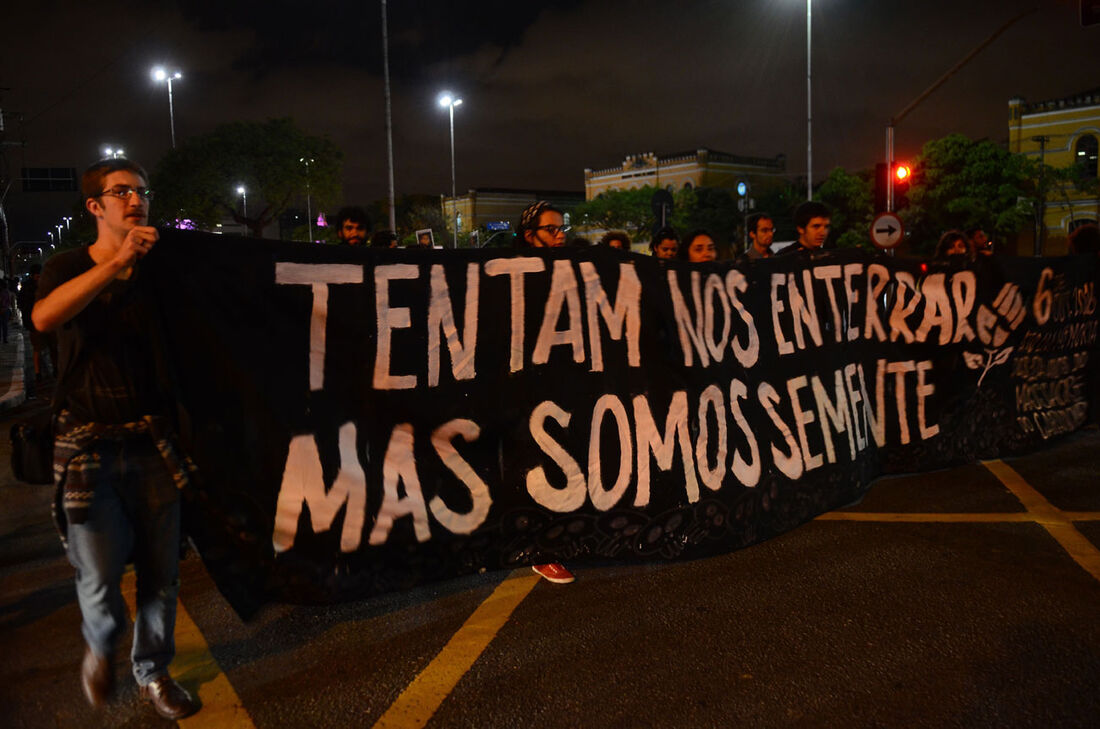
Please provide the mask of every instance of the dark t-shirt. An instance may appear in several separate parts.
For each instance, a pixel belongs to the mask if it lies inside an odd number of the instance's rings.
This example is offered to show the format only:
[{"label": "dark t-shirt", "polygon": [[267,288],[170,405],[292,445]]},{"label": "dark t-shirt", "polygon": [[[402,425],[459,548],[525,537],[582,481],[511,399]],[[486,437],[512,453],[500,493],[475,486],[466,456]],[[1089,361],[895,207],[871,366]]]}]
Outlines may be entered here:
[{"label": "dark t-shirt", "polygon": [[[159,382],[155,342],[159,341],[154,330],[154,302],[138,270],[129,280],[115,279],[83,310],[56,330],[59,348],[59,383],[63,383],[68,393],[61,404],[82,421],[115,424],[140,420],[145,415],[167,415],[169,400]],[[57,253],[45,263],[38,285],[37,300],[45,299],[56,287],[95,267],[86,246]]]}]

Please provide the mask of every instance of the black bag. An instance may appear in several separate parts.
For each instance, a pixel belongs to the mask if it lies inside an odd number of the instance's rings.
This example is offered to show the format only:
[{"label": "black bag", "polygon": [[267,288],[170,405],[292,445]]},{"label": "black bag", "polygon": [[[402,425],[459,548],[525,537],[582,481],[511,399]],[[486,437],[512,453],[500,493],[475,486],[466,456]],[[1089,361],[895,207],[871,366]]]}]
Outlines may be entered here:
[{"label": "black bag", "polygon": [[13,472],[17,479],[32,484],[46,484],[53,483],[53,449],[54,445],[53,416],[51,411],[31,419],[17,422],[11,428],[10,434],[12,445],[11,463]]}]

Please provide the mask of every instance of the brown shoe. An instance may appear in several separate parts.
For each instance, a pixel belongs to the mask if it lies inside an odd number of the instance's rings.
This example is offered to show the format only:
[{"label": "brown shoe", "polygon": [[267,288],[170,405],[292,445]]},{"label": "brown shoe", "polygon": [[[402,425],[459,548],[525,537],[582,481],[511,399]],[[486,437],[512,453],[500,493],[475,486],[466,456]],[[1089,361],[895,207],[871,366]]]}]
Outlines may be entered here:
[{"label": "brown shoe", "polygon": [[140,693],[143,699],[150,701],[156,711],[161,717],[172,720],[182,719],[195,713],[200,707],[199,703],[168,674],[157,678],[148,684],[140,687]]},{"label": "brown shoe", "polygon": [[87,646],[81,666],[81,681],[84,694],[91,705],[97,708],[103,706],[113,695],[115,681],[113,661],[109,657],[99,656]]}]

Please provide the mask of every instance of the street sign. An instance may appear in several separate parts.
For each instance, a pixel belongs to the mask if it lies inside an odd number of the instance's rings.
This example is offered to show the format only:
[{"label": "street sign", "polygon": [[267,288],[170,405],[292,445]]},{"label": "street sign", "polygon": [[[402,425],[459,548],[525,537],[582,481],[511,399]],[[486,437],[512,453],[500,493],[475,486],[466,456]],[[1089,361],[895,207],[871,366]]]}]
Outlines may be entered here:
[{"label": "street sign", "polygon": [[653,193],[651,200],[651,208],[654,215],[659,226],[666,226],[671,215],[674,202],[672,194],[667,189],[659,189]]},{"label": "street sign", "polygon": [[874,245],[883,249],[892,249],[900,243],[904,236],[904,227],[899,217],[893,213],[880,213],[874,219],[870,228],[870,237]]},{"label": "street sign", "polygon": [[486,229],[490,231],[502,231],[511,229],[510,223],[506,221],[490,221],[485,224]]}]

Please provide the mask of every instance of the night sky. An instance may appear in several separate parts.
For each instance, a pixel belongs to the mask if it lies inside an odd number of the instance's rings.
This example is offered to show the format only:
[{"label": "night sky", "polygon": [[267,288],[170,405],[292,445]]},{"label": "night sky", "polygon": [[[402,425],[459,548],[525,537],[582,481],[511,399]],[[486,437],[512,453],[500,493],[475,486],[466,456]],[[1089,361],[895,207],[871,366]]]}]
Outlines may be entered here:
[{"label": "night sky", "polygon": [[[756,157],[786,153],[791,174],[805,174],[806,16],[804,0],[726,0],[722,2],[582,1],[393,2],[389,4],[396,181],[398,193],[450,193],[448,115],[435,103],[440,90],[451,89],[465,100],[456,111],[457,189],[477,186],[583,190],[583,169],[617,165],[627,153],[665,154],[704,147]],[[0,59],[0,106],[25,117],[22,127],[8,116],[7,141],[25,139],[26,148],[4,147],[9,174],[24,166],[87,167],[105,143],[124,147],[130,156],[151,168],[170,145],[166,88],[151,81],[150,69],[158,63],[184,72],[174,87],[177,137],[203,133],[224,122],[290,116],[310,133],[329,135],[343,150],[345,200],[362,204],[387,194],[379,3],[373,2],[268,2],[94,3],[41,0],[6,8]],[[859,170],[882,158],[886,121],[1009,18],[1035,4],[1026,0],[927,0],[903,3],[874,0],[813,0],[814,178],[837,165]],[[925,141],[953,132],[1000,141],[1007,138],[1007,99],[1019,95],[1031,101],[1062,97],[1100,86],[1100,26],[1080,28],[1076,0],[1043,0],[1039,10],[1010,29],[909,116],[897,130],[898,157],[913,155]]]}]

